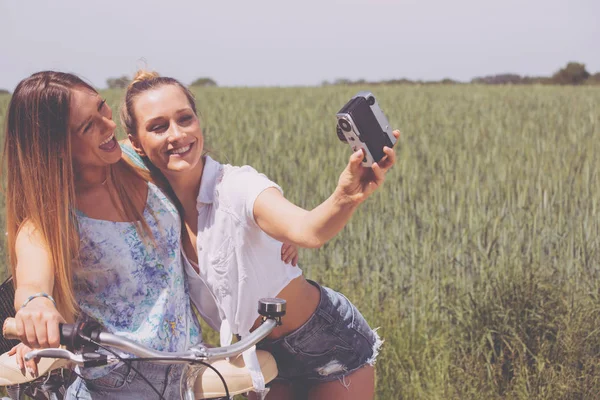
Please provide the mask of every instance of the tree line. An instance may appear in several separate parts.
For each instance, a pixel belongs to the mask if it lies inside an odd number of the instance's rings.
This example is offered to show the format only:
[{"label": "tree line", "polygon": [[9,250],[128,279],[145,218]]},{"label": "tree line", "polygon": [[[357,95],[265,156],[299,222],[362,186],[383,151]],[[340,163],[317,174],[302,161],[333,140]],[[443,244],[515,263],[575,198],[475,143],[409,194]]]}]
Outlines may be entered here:
[{"label": "tree line", "polygon": [[[600,72],[592,74],[586,70],[585,64],[577,62],[569,62],[566,66],[557,71],[551,77],[535,76],[523,76],[512,73],[507,73],[477,77],[473,78],[470,82],[462,82],[447,78],[437,81],[410,80],[405,78],[379,81],[369,81],[362,79],[353,81],[349,79],[338,79],[332,82],[324,81],[321,86],[340,85],[369,85],[392,84],[476,84],[503,85],[509,84],[518,85],[534,84],[555,85],[600,85]],[[119,77],[111,77],[106,80],[107,87],[110,89],[122,89],[127,87],[131,81],[130,77],[124,75]],[[198,86],[203,87],[214,86],[218,86],[216,81],[208,77],[202,77],[193,81],[190,86]],[[5,94],[11,94],[8,90],[0,89],[0,95]]]},{"label": "tree line", "polygon": [[[522,76],[512,73],[508,73],[476,77],[467,83],[475,84],[486,84],[495,85],[514,84],[518,85],[531,84],[562,85],[596,85],[600,84],[600,72],[593,74],[589,73],[586,69],[585,64],[577,62],[569,62],[566,66],[557,71],[551,77],[533,76]],[[341,78],[332,82],[324,81],[321,86],[342,85],[369,85],[392,84],[466,84],[466,83],[446,78],[439,81],[432,81],[410,80],[405,78],[379,81],[369,81],[362,79],[356,81]],[[108,88],[126,88],[131,79],[126,76],[118,78],[108,78],[107,83]],[[216,81],[207,77],[201,77],[192,82],[190,86],[217,86]]]},{"label": "tree line", "polygon": [[518,85],[534,84],[555,85],[600,85],[600,72],[593,74],[589,73],[586,69],[585,64],[576,62],[569,62],[566,66],[557,71],[551,77],[535,76],[523,76],[512,73],[507,73],[477,77],[473,78],[470,82],[462,82],[447,78],[437,81],[410,80],[405,78],[379,81],[367,81],[363,79],[354,81],[347,79],[338,79],[332,82],[323,81],[322,86],[335,85],[367,85],[390,84],[478,84],[501,85],[511,84]]}]

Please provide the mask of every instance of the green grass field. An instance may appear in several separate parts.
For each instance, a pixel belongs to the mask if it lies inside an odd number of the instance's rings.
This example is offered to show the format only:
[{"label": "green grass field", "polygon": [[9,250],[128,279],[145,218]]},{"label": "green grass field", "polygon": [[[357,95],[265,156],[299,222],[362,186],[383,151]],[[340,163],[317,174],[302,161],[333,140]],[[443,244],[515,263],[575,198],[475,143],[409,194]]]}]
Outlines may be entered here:
[{"label": "green grass field", "polygon": [[[320,250],[301,250],[301,266],[307,276],[344,293],[386,340],[377,363],[378,399],[600,399],[600,89],[589,87],[493,87],[467,86],[379,86],[372,88],[393,126],[402,130],[398,161],[381,190],[364,204],[341,234]],[[331,194],[352,150],[337,140],[334,114],[360,87],[326,87],[322,88],[225,88],[195,89],[207,142],[216,159],[234,164],[250,164],[280,184],[289,200],[310,210]],[[122,91],[104,91],[116,116]],[[5,117],[9,97],[0,97],[0,124]]]}]

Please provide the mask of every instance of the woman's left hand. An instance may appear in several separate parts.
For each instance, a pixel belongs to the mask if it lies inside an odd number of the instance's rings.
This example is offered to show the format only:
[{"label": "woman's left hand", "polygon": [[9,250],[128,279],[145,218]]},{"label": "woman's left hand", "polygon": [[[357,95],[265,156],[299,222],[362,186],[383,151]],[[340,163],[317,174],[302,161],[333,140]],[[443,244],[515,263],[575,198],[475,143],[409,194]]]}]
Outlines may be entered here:
[{"label": "woman's left hand", "polygon": [[281,258],[286,264],[290,264],[290,262],[293,266],[297,266],[298,258],[298,247],[292,244],[287,243],[283,243],[281,250]]},{"label": "woman's left hand", "polygon": [[8,351],[8,356],[16,355],[16,362],[20,370],[23,371],[26,369],[32,377],[37,377],[38,371],[37,367],[37,363],[39,359],[33,359],[29,361],[25,361],[24,358],[27,353],[33,350],[32,348],[22,343],[18,343],[20,344],[15,345],[12,349]]},{"label": "woman's left hand", "polygon": [[[381,186],[384,181],[386,174],[395,163],[396,159],[396,155],[395,150],[386,146],[382,149],[386,155],[379,163],[375,163],[369,168],[362,167],[362,162],[364,155],[362,149],[354,153],[351,157],[347,166],[340,176],[336,190],[339,195],[346,200],[350,200],[352,203],[359,204],[366,200],[371,194]],[[396,130],[392,133],[398,141],[400,132]]]}]

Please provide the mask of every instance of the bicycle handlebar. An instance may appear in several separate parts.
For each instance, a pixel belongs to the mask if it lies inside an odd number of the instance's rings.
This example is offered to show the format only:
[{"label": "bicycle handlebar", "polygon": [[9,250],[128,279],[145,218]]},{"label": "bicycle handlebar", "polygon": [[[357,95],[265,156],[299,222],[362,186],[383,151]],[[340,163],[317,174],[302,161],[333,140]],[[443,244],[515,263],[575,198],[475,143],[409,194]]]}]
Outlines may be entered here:
[{"label": "bicycle handlebar", "polygon": [[[158,358],[156,362],[169,363],[201,361],[211,361],[234,356],[239,354],[251,347],[267,336],[275,327],[281,323],[281,316],[285,315],[285,301],[280,299],[260,299],[258,310],[263,317],[264,322],[248,336],[231,345],[223,347],[208,348],[202,345],[198,345],[184,352],[169,352],[157,351],[120,336],[103,331],[99,325],[92,325],[82,329],[85,322],[80,324],[60,324],[60,344],[69,345],[77,349],[94,342],[106,346],[113,347],[142,358]],[[28,353],[24,359],[28,360],[39,357],[65,358],[81,365],[86,362],[83,358],[63,349],[38,349]],[[19,339],[17,333],[16,322],[15,318],[6,318],[3,327],[3,336],[7,339]],[[86,328],[90,332],[86,334],[82,333]]]}]

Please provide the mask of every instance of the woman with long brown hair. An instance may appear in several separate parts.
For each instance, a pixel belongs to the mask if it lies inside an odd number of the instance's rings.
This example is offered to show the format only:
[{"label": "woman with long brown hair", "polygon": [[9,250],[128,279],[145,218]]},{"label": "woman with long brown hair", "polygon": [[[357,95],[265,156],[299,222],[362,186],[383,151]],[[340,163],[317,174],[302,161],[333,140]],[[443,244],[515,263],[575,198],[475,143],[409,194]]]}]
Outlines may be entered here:
[{"label": "woman with long brown hair", "polygon": [[[47,71],[34,74],[20,82],[13,95],[8,110],[4,152],[6,173],[6,210],[10,266],[16,287],[15,300],[17,329],[22,342],[32,347],[59,346],[58,322],[71,322],[78,314],[85,314],[100,321],[106,329],[158,350],[183,351],[200,340],[198,321],[191,310],[181,257],[181,224],[177,210],[162,192],[143,174],[125,161],[114,134],[116,129],[111,110],[93,87],[72,74]],[[165,398],[176,398],[178,394],[178,366],[132,363],[133,367],[124,364],[116,367],[96,367],[78,371],[85,379],[79,378],[69,389],[66,398],[148,398],[158,392]],[[157,390],[151,389],[135,371],[139,371]]]}]

